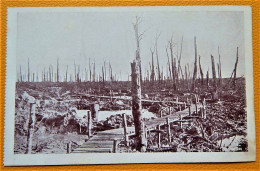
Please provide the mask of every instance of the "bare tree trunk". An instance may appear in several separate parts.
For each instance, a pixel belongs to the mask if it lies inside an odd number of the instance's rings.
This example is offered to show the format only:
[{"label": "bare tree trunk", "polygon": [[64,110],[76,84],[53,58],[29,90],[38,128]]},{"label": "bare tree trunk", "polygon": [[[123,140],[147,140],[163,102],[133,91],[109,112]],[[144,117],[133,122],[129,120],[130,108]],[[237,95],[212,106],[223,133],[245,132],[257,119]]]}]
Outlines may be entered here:
[{"label": "bare tree trunk", "polygon": [[112,68],[110,62],[109,63],[109,71],[110,77],[110,81],[113,82],[113,75]]},{"label": "bare tree trunk", "polygon": [[51,82],[52,82],[55,80],[53,79],[54,75],[53,66],[51,64]]},{"label": "bare tree trunk", "polygon": [[65,81],[68,82],[68,66],[67,64],[66,72]]},{"label": "bare tree trunk", "polygon": [[188,89],[189,89],[188,82],[188,77],[187,68],[185,64],[185,79],[186,85],[184,86]]},{"label": "bare tree trunk", "polygon": [[45,66],[44,68],[43,74],[44,76],[44,83],[46,80],[46,76],[45,73],[46,75],[45,70]]},{"label": "bare tree trunk", "polygon": [[157,72],[159,84],[161,81],[161,75],[159,62],[158,51],[158,44],[157,43],[160,35],[158,35],[156,36],[155,47],[156,54],[157,64]]},{"label": "bare tree trunk", "polygon": [[102,65],[102,76],[103,88],[105,84],[105,76],[104,71],[104,67]]},{"label": "bare tree trunk", "polygon": [[107,77],[106,72],[106,62],[104,60],[104,80],[105,82]]},{"label": "bare tree trunk", "polygon": [[136,21],[133,25],[135,32],[135,36],[137,45],[136,56],[137,63],[139,68],[140,76],[141,84],[142,82],[142,71],[141,64],[140,49],[140,42],[144,33],[144,32],[141,34],[139,34],[139,30],[138,29],[139,25],[141,22],[141,21],[140,17],[136,17]]},{"label": "bare tree trunk", "polygon": [[20,82],[23,82],[22,73],[21,68],[21,64],[20,66]]},{"label": "bare tree trunk", "polygon": [[216,80],[216,74],[215,65],[214,58],[211,54],[212,68],[212,72],[213,84],[215,91],[217,89]]},{"label": "bare tree trunk", "polygon": [[207,85],[207,90],[209,87],[209,71],[207,71],[206,77]]},{"label": "bare tree trunk", "polygon": [[199,55],[199,65],[201,78],[201,84],[203,87],[203,82],[204,76],[201,65],[201,59],[200,61],[201,57]]},{"label": "bare tree trunk", "polygon": [[90,83],[92,80],[92,75],[91,66],[90,57],[89,60],[89,77],[90,75],[89,79]]},{"label": "bare tree trunk", "polygon": [[57,82],[59,82],[59,57],[57,60]]},{"label": "bare tree trunk", "polygon": [[167,48],[166,46],[166,52],[168,61],[167,61],[169,73],[169,77],[172,78],[172,74],[171,67],[170,60]]},{"label": "bare tree trunk", "polygon": [[175,60],[173,56],[173,50],[174,44],[172,39],[174,38],[172,36],[169,42],[169,44],[171,55],[172,70],[172,78],[173,86],[173,90],[176,90],[177,89],[176,84],[176,62],[174,62]]},{"label": "bare tree trunk", "polygon": [[218,47],[219,61],[219,76],[218,74],[219,80],[219,89],[222,89],[222,76],[221,63],[220,56],[219,47]]},{"label": "bare tree trunk", "polygon": [[142,105],[141,104],[141,87],[139,65],[137,65],[135,59],[132,64],[131,62],[132,78],[132,112],[134,120],[135,128],[135,132],[137,140],[137,150],[140,151],[146,151],[147,141],[145,137],[145,133],[143,129],[141,114]]},{"label": "bare tree trunk", "polygon": [[29,57],[28,59],[28,73],[27,77],[28,75],[27,81],[30,82],[30,70]]},{"label": "bare tree trunk", "polygon": [[77,69],[78,67],[77,76],[77,82],[80,82],[80,65],[78,65]]},{"label": "bare tree trunk", "polygon": [[238,46],[237,48],[237,52],[235,65],[234,70],[234,75],[233,84],[233,88],[236,89],[236,77],[237,71],[238,57]]},{"label": "bare tree trunk", "polygon": [[193,76],[192,89],[193,91],[196,85],[197,73],[197,48],[196,41],[196,37],[194,37],[194,41],[195,55],[194,69]]},{"label": "bare tree trunk", "polygon": [[96,76],[95,65],[95,59],[94,59],[93,72],[93,82],[97,81],[96,80]]},{"label": "bare tree trunk", "polygon": [[152,49],[150,49],[152,57],[152,61],[151,72],[151,77],[152,85],[154,85],[155,77],[154,64],[154,57],[153,59],[154,52],[155,50],[152,51]]},{"label": "bare tree trunk", "polygon": [[[180,62],[181,64],[182,50],[183,37],[182,36],[181,45],[180,54],[178,58],[178,75],[184,76],[183,75],[181,66]],[[183,77],[182,78],[183,80]]]}]

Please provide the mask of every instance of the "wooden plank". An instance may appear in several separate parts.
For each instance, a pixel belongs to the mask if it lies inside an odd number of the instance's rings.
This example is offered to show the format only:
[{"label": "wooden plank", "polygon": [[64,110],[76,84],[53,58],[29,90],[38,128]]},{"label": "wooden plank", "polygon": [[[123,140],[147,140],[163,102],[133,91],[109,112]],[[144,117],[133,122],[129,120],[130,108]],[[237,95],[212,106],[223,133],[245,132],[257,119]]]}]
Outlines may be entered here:
[{"label": "wooden plank", "polygon": [[83,145],[79,147],[79,149],[92,148],[113,148],[113,144],[94,144],[96,145],[90,144],[86,144],[88,145]]},{"label": "wooden plank", "polygon": [[107,151],[112,149],[110,148],[78,148],[74,150],[73,151],[73,152],[77,152],[88,151]]},{"label": "wooden plank", "polygon": [[[94,137],[94,139],[92,140],[98,141],[96,140],[101,141],[113,141],[115,139],[113,138],[106,138],[98,137]],[[118,138],[119,140],[123,139],[123,136],[122,138]]]}]

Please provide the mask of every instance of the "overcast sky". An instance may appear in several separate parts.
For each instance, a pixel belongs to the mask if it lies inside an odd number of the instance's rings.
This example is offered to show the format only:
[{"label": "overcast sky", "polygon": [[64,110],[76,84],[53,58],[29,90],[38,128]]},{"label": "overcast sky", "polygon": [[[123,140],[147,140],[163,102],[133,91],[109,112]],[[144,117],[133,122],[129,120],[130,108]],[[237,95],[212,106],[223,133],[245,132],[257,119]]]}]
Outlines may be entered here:
[{"label": "overcast sky", "polygon": [[161,34],[158,40],[158,52],[161,66],[163,65],[164,72],[166,75],[167,59],[165,48],[172,35],[175,43],[174,53],[180,50],[181,37],[183,36],[182,65],[189,63],[192,71],[194,58],[194,36],[196,36],[198,53],[201,57],[201,61],[204,72],[211,68],[210,53],[215,57],[215,62],[218,63],[218,45],[220,49],[222,64],[222,73],[223,77],[230,77],[236,60],[236,47],[239,47],[238,77],[245,74],[245,65],[243,12],[212,12],[199,12],[163,11],[153,11],[145,10],[133,12],[127,11],[125,7],[124,10],[111,12],[99,10],[95,11],[75,12],[18,12],[17,45],[17,72],[21,64],[23,72],[27,72],[27,59],[30,58],[30,62],[31,72],[37,72],[41,73],[44,67],[48,68],[51,65],[56,66],[56,61],[59,57],[61,74],[65,73],[67,63],[69,66],[69,71],[73,76],[74,72],[73,64],[75,59],[76,64],[80,65],[81,71],[84,67],[88,67],[88,60],[95,61],[97,73],[101,73],[101,66],[104,61],[111,63],[114,72],[121,73],[122,79],[127,80],[127,77],[131,70],[130,63],[135,57],[136,44],[134,31],[132,23],[135,21],[135,17],[139,16],[142,21],[139,28],[140,32],[146,31],[140,44],[143,73],[148,69],[151,58],[150,48],[154,47],[156,34]]}]

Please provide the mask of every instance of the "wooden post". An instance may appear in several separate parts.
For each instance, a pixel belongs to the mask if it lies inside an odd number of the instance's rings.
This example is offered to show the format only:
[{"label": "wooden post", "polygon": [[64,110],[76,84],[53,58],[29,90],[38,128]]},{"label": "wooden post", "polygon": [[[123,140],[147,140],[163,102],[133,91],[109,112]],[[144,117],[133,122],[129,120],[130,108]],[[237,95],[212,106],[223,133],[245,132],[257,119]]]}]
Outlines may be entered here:
[{"label": "wooden post", "polygon": [[180,128],[182,129],[183,128],[182,119],[182,115],[180,115]]},{"label": "wooden post", "polygon": [[117,147],[118,143],[117,139],[114,139],[113,142],[113,153],[117,153]]},{"label": "wooden post", "polygon": [[166,120],[167,124],[167,130],[168,138],[169,144],[171,142],[171,138],[170,125],[169,118],[167,116]]},{"label": "wooden post", "polygon": [[206,101],[204,97],[203,102],[203,109],[204,119],[206,119]]},{"label": "wooden post", "polygon": [[148,137],[147,128],[144,123],[143,126],[145,128],[143,128],[145,132],[145,137],[147,140]]},{"label": "wooden post", "polygon": [[110,90],[110,100],[112,103],[112,90]]},{"label": "wooden post", "polygon": [[97,122],[98,121],[99,111],[100,107],[98,103],[94,103],[93,106],[94,118]]},{"label": "wooden post", "polygon": [[67,143],[67,152],[68,154],[71,153],[71,142]]},{"label": "wooden post", "polygon": [[195,93],[195,103],[196,113],[197,116],[198,112],[198,108],[197,104],[198,98],[197,100],[197,95]]},{"label": "wooden post", "polygon": [[32,148],[32,144],[34,131],[35,117],[35,112],[36,104],[34,103],[30,103],[30,106],[28,120],[29,118],[28,123],[28,128],[27,126],[28,130],[27,141],[27,145],[26,154],[31,154]]},{"label": "wooden post", "polygon": [[168,115],[171,115],[171,107],[168,107],[168,112],[169,110]]},{"label": "wooden post", "polygon": [[187,105],[186,107],[186,102],[184,102],[184,109],[186,109]]},{"label": "wooden post", "polygon": [[188,107],[189,111],[189,116],[191,116],[191,106]]},{"label": "wooden post", "polygon": [[[158,134],[158,148],[162,147],[161,146],[161,142],[160,144],[161,139],[161,135],[159,131]],[[158,124],[157,129],[160,130],[160,125],[159,126]]]},{"label": "wooden post", "polygon": [[92,120],[91,113],[92,112],[88,111],[88,136],[91,137],[92,135],[91,131],[92,127]]},{"label": "wooden post", "polygon": [[123,121],[124,135],[125,140],[124,138],[125,141],[125,145],[128,146],[128,141],[127,128],[127,124],[126,115],[124,112],[122,115]]}]

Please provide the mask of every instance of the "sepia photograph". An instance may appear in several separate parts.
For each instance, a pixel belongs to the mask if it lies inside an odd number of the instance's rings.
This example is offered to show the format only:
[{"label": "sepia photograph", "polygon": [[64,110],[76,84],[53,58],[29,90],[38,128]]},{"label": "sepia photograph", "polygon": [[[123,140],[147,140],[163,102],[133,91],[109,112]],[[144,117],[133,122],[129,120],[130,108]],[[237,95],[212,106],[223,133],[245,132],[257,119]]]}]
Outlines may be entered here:
[{"label": "sepia photograph", "polygon": [[99,164],[120,163],[228,162],[255,161],[255,137],[253,95],[251,12],[250,7],[235,6],[209,7],[117,7],[51,8],[9,8],[7,26],[7,65],[6,88],[5,139],[5,165]]}]

